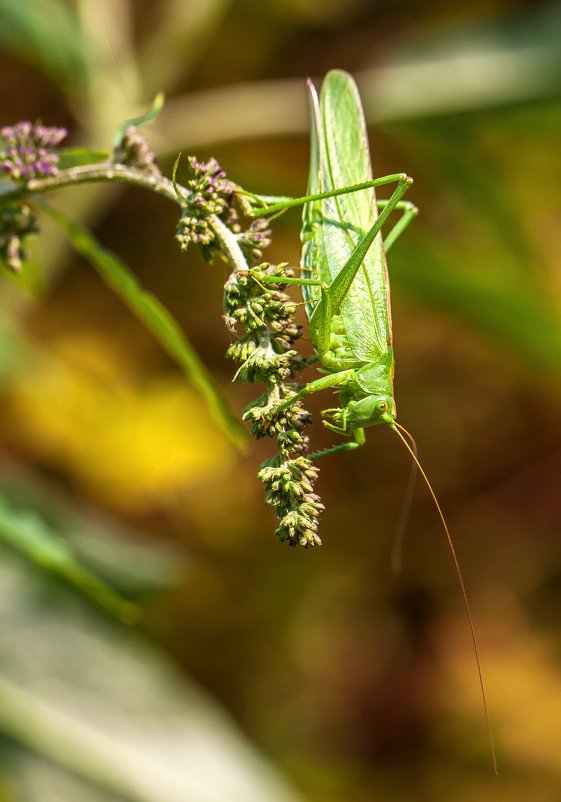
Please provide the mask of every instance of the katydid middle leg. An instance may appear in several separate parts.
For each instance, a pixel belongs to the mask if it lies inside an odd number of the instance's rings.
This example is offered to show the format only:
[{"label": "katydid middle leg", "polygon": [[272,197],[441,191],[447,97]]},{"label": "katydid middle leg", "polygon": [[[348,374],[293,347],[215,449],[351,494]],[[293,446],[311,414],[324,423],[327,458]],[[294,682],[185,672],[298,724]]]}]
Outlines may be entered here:
[{"label": "katydid middle leg", "polygon": [[361,428],[353,430],[353,440],[335,445],[310,454],[308,457],[310,460],[314,461],[322,457],[343,451],[354,450],[363,445],[367,441],[364,433],[364,429]]},{"label": "katydid middle leg", "polygon": [[[343,385],[355,376],[356,372],[353,368],[328,375],[308,383],[295,395],[278,405],[277,411],[281,411],[288,408],[304,398],[310,395],[323,390]],[[312,460],[316,460],[323,456],[347,450],[353,450],[363,445],[366,440],[363,427],[352,430],[352,440],[347,442],[341,443],[336,445],[311,454],[309,458]],[[332,428],[339,433],[343,433],[337,429],[328,425],[328,428]]]}]

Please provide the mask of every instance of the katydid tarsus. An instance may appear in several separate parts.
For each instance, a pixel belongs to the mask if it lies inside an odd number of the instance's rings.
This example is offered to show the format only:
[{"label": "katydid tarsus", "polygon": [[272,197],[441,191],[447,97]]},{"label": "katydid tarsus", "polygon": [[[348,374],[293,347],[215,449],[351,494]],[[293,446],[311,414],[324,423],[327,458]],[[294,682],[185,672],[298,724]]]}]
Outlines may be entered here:
[{"label": "katydid tarsus", "polygon": [[[309,323],[310,336],[324,376],[308,383],[294,396],[279,405],[280,410],[313,393],[334,388],[339,392],[341,407],[323,410],[322,415],[327,428],[350,439],[311,455],[312,459],[361,446],[365,441],[365,427],[385,422],[401,439],[426,483],[442,523],[457,574],[468,617],[488,731],[494,770],[497,771],[494,744],[473,620],[459,562],[441,507],[424,470],[418,460],[413,438],[397,421],[393,387],[394,364],[389,281],[385,255],[417,213],[416,206],[401,199],[413,181],[404,173],[373,179],[366,129],[360,98],[354,80],[345,72],[335,70],[327,74],[319,99],[313,84],[309,82],[312,132],[311,161],[307,195],[302,198],[279,198],[255,196],[257,214],[276,214],[295,206],[304,205],[302,236],[303,243],[301,277],[286,278],[286,283],[301,285]],[[381,201],[375,198],[375,188],[394,184],[390,199]],[[391,214],[397,210],[403,213],[384,238],[382,230]],[[273,281],[269,276],[261,275],[262,282]]]}]

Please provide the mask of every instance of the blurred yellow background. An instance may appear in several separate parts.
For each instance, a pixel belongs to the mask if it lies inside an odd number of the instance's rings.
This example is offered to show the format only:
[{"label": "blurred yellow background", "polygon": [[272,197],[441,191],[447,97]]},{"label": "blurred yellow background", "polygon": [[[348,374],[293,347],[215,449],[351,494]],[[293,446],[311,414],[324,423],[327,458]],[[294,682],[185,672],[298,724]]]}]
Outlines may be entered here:
[{"label": "blurred yellow background", "polygon": [[[390,263],[399,419],[416,435],[420,454],[449,519],[472,603],[497,745],[500,777],[493,776],[470,635],[454,569],[429,496],[419,485],[405,538],[403,572],[396,577],[390,570],[391,545],[409,470],[407,455],[389,430],[370,429],[366,447],[321,463],[321,551],[292,550],[274,540],[275,520],[264,504],[256,469],[274,450],[266,441],[238,454],[174,363],[90,268],[71,253],[61,234],[46,223],[33,251],[38,264],[22,281],[3,274],[0,304],[0,402],[1,406],[0,551],[0,802],[139,802],[242,800],[344,802],[561,799],[561,421],[561,157],[561,4],[507,0],[483,3],[285,0],[163,0],[158,4],[123,0],[0,0],[0,83],[3,125],[25,118],[69,127],[69,144],[109,148],[117,125],[147,108],[158,89],[167,94],[160,119],[143,129],[168,177],[178,151],[216,157],[232,179],[253,192],[299,195],[305,192],[309,143],[304,80],[338,66],[355,74],[364,100],[376,175],[405,171],[416,180],[408,196],[422,212],[392,251]],[[223,357],[229,341],[222,319],[223,264],[204,265],[194,251],[182,255],[174,242],[176,207],[141,190],[98,186],[68,190],[53,198],[128,263],[142,282],[173,312],[238,416],[257,392],[230,382],[236,368]],[[83,565],[144,609],[144,621],[134,628],[116,623],[69,584],[39,551],[48,533],[66,543]],[[299,263],[299,212],[279,219],[267,260]],[[332,437],[318,423],[326,398],[314,399],[313,446],[330,446]],[[31,532],[27,553],[9,533],[14,519]]]}]

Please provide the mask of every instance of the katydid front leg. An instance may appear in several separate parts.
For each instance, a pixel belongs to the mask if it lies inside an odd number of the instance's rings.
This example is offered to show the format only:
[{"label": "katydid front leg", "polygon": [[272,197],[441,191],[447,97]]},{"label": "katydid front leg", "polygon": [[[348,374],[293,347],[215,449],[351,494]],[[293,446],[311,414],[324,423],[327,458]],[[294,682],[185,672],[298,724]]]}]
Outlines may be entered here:
[{"label": "katydid front leg", "polygon": [[[300,400],[314,393],[327,389],[343,385],[356,375],[354,368],[325,376],[306,384],[300,391],[290,398],[280,404],[276,409],[277,412],[288,408]],[[321,457],[342,451],[353,450],[363,445],[366,440],[363,427],[352,430],[353,441],[342,443],[314,453],[308,457],[312,460],[316,460]],[[336,428],[329,425],[327,426],[340,433],[344,433]]]}]

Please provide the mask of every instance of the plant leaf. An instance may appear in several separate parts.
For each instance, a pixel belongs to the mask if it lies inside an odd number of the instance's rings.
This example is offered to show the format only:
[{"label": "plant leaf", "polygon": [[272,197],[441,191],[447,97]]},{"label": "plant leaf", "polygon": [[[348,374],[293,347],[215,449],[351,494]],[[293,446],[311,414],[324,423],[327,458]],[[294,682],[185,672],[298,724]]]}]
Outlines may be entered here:
[{"label": "plant leaf", "polygon": [[23,3],[18,0],[3,0],[0,4],[0,46],[9,50],[28,62],[37,66],[61,86],[79,90],[84,88],[89,67],[87,55],[88,49],[85,35],[71,7],[60,0],[42,0],[40,9],[33,4]]},{"label": "plant leaf", "polygon": [[163,92],[158,92],[155,97],[149,109],[142,115],[132,118],[126,120],[118,126],[114,137],[113,144],[115,148],[120,144],[124,131],[130,126],[139,126],[153,121],[159,116],[164,104],[165,97]]},{"label": "plant leaf", "polygon": [[108,161],[111,155],[108,150],[84,148],[77,147],[75,148],[66,148],[57,151],[59,158],[59,163],[58,165],[60,169],[67,169],[72,167],[91,164]]},{"label": "plant leaf", "polygon": [[78,562],[69,544],[49,527],[39,516],[28,510],[15,509],[4,496],[0,496],[0,541],[7,545],[33,563],[63,579],[115,616],[127,622],[132,623],[140,618],[140,610],[136,605],[127,601]]}]

